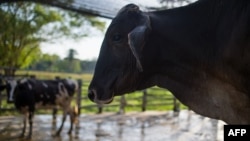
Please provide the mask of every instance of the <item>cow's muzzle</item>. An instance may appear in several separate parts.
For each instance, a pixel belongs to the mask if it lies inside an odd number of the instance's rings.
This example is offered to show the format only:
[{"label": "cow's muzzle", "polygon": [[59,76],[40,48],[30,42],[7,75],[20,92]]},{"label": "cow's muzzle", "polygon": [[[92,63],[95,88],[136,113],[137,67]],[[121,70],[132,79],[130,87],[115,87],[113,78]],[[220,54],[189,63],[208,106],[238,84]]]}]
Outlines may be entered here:
[{"label": "cow's muzzle", "polygon": [[91,89],[90,91],[89,89],[88,95],[89,99],[94,102],[98,104],[108,104],[112,102],[113,100],[113,94],[112,96],[112,97],[111,97],[107,99],[99,99],[97,93],[95,89]]},{"label": "cow's muzzle", "polygon": [[89,90],[88,95],[88,97],[93,103],[96,96],[96,92],[93,90]]}]

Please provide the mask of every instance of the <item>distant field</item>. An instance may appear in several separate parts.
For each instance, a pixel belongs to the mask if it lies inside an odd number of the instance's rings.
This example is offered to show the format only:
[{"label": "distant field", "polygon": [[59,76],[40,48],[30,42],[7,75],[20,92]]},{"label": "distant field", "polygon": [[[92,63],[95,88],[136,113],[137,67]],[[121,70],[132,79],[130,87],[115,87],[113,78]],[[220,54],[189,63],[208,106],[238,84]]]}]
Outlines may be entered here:
[{"label": "distant field", "polygon": [[35,78],[44,79],[53,79],[58,76],[62,78],[67,78],[80,79],[86,82],[90,82],[90,81],[92,78],[92,74],[86,73],[76,74],[78,73],[68,73],[52,72],[36,71],[30,71],[20,70],[22,71],[17,71],[16,74],[19,75],[34,75],[37,77]]}]

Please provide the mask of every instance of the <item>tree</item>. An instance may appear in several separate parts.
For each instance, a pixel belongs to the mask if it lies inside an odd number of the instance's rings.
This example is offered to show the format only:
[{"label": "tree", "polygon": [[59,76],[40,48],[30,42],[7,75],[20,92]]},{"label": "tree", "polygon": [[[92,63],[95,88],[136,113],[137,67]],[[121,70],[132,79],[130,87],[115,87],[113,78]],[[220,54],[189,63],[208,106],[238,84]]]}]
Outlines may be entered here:
[{"label": "tree", "polygon": [[59,38],[69,38],[76,39],[81,38],[88,35],[88,28],[94,25],[99,29],[103,30],[105,26],[105,22],[100,22],[96,17],[83,16],[79,14],[73,12],[60,10],[58,8],[46,7],[42,5],[28,2],[18,2],[16,3],[8,3],[0,5],[0,19],[2,20],[0,26],[0,66],[5,66],[17,68],[21,68],[27,66],[31,63],[35,61],[38,56],[41,56],[41,52],[39,46],[41,42],[50,42],[55,41]]},{"label": "tree", "polygon": [[66,59],[68,59],[70,62],[74,60],[75,58],[76,53],[77,55],[77,51],[74,49],[69,49],[68,51],[68,55]]},{"label": "tree", "polygon": [[[81,71],[79,69],[80,67],[80,63],[76,63],[78,62],[80,62],[75,59],[75,55],[77,54],[77,51],[73,49],[69,49],[68,52],[68,56],[64,59],[67,60],[68,68],[69,66],[68,70],[71,72],[73,72],[75,70],[76,71]],[[79,64],[79,65],[75,65],[78,64]],[[76,69],[77,66],[77,70]]]},{"label": "tree", "polygon": [[38,59],[37,61],[32,64],[34,65],[30,65],[29,68],[30,69],[36,70],[49,71],[59,71],[58,65],[61,60],[59,56],[58,55],[54,55],[44,54],[39,57],[37,57]]},{"label": "tree", "polygon": [[27,69],[32,70],[48,71],[61,72],[67,72],[80,73],[82,72],[93,73],[95,67],[96,61],[97,60],[80,60],[75,58],[74,57],[73,62],[69,62],[69,61],[68,57],[63,59],[62,59],[57,55],[43,54],[42,56],[38,58],[38,61],[37,61],[27,68]]}]

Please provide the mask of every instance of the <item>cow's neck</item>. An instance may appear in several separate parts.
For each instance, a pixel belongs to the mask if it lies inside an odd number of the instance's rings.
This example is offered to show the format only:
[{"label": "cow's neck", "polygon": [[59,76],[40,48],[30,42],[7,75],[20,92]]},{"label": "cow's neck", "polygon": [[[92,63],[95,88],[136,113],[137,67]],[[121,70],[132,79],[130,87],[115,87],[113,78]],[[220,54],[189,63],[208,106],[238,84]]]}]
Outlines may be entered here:
[{"label": "cow's neck", "polygon": [[[199,113],[213,118],[222,119],[230,123],[234,123],[240,121],[245,124],[248,119],[242,119],[242,114],[246,114],[250,112],[249,108],[242,109],[248,102],[244,100],[248,98],[241,89],[240,84],[237,80],[241,81],[241,77],[231,67],[224,64],[224,55],[228,40],[232,40],[230,36],[224,36],[232,33],[234,29],[233,24],[225,25],[228,21],[220,22],[219,18],[229,18],[229,16],[223,17],[224,11],[217,10],[219,13],[211,13],[211,6],[218,6],[216,5],[207,5],[206,0],[201,1],[201,2],[175,10],[168,10],[164,12],[158,12],[157,16],[151,13],[152,32],[150,36],[151,41],[149,41],[144,49],[146,53],[155,54],[156,58],[152,58],[152,62],[155,66],[156,74],[152,82],[161,87],[166,88],[172,92],[181,101],[195,111]],[[238,106],[232,103],[231,99],[237,99],[243,103]],[[219,14],[219,17],[213,17],[213,14]],[[148,48],[154,46],[156,51]],[[211,4],[217,4],[214,0]],[[230,112],[233,116],[228,116]],[[202,9],[197,9],[197,7],[204,8]],[[198,4],[202,5],[204,6],[196,6]]]}]

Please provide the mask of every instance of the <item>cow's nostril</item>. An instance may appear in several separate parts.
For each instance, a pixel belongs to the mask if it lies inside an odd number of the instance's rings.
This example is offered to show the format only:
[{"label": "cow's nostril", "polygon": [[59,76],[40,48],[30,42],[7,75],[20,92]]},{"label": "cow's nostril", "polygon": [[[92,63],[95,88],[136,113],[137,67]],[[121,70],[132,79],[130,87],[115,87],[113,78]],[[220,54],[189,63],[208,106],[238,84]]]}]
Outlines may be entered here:
[{"label": "cow's nostril", "polygon": [[89,90],[88,95],[89,99],[94,102],[94,100],[96,95],[94,90]]}]

